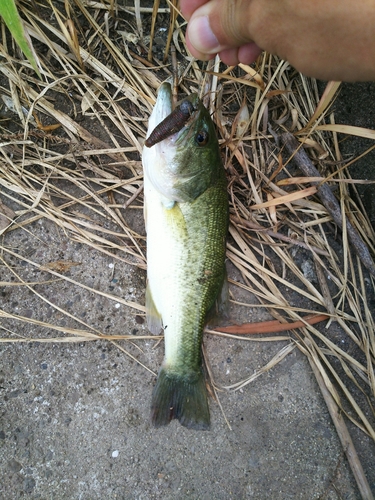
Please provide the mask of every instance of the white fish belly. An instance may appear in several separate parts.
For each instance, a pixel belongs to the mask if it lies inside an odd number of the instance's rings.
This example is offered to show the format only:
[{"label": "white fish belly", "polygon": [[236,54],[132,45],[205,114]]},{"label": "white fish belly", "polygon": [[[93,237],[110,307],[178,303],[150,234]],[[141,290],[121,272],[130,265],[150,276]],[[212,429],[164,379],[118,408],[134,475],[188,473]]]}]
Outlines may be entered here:
[{"label": "white fish belly", "polygon": [[[187,290],[194,279],[189,271],[188,254],[186,247],[186,239],[183,224],[176,223],[176,218],[171,216],[173,210],[179,210],[178,205],[171,209],[165,208],[160,195],[153,187],[145,175],[145,213],[147,236],[147,268],[148,284],[156,309],[161,316],[164,329],[165,343],[165,356],[164,365],[173,366],[177,361],[183,335],[186,330],[184,313]],[[183,218],[179,217],[178,221],[183,222]]]}]

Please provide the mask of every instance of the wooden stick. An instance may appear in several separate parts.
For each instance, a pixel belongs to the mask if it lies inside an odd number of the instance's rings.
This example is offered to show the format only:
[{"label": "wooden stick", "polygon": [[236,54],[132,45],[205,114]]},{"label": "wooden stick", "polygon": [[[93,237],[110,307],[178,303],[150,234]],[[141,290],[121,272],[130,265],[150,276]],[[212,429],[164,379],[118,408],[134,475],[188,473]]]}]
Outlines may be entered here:
[{"label": "wooden stick", "polygon": [[152,51],[153,41],[155,30],[156,20],[159,7],[160,3],[160,0],[154,0],[154,2],[152,14],[152,20],[150,34],[150,40],[148,56],[148,61],[151,62],[152,60]]},{"label": "wooden stick", "polygon": [[247,323],[239,325],[233,325],[225,327],[219,327],[215,328],[215,331],[226,333],[238,334],[257,334],[274,333],[305,327],[307,324],[312,325],[325,320],[329,319],[329,315],[324,314],[318,315],[308,315],[303,318],[303,321],[297,321],[290,323],[287,322],[283,323],[277,320],[273,320],[254,323]]},{"label": "wooden stick", "polygon": [[295,239],[285,235],[278,232],[275,232],[260,225],[242,218],[235,216],[231,216],[230,218],[232,222],[244,226],[248,229],[259,232],[262,231],[269,235],[270,237],[284,241],[290,244],[296,245],[316,253],[320,255],[329,256],[328,252],[317,247],[312,245],[307,244],[300,240]]},{"label": "wooden stick", "polygon": [[[357,453],[347,427],[337,404],[329,391],[319,370],[312,356],[308,356],[309,362],[319,386],[322,394],[325,401],[334,424],[354,476],[362,498],[364,500],[374,500],[374,498],[367,480]],[[307,345],[311,345],[311,343],[308,339],[304,339]]]},{"label": "wooden stick", "polygon": [[126,209],[139,195],[142,191],[144,186],[143,183],[139,186],[139,187],[122,206],[123,209]]},{"label": "wooden stick", "polygon": [[329,289],[326,278],[323,271],[322,267],[319,262],[317,258],[314,257],[315,268],[317,277],[319,282],[322,294],[324,298],[324,302],[328,312],[332,316],[331,320],[335,321],[334,317],[336,316],[336,310]]},{"label": "wooden stick", "polygon": [[[309,177],[319,176],[320,174],[301,145],[293,135],[289,133],[283,133],[282,138],[286,152],[291,156],[297,165],[304,174]],[[363,265],[368,269],[371,274],[375,277],[375,265],[367,246],[364,242],[359,234],[346,217],[346,225],[348,236],[358,255]],[[313,182],[311,184],[319,185],[317,193],[325,207],[337,225],[342,229],[342,215],[339,203],[329,187],[325,183]]]}]

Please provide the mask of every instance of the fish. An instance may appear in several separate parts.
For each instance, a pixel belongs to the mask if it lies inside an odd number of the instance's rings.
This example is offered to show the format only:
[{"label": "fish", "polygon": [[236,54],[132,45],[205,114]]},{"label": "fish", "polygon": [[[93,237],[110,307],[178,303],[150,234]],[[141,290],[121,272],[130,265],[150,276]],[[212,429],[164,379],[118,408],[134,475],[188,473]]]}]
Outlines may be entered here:
[{"label": "fish", "polygon": [[202,364],[202,353],[201,349],[204,327],[215,308],[225,308],[228,292],[225,268],[226,243],[229,215],[229,207],[226,178],[214,125],[208,111],[196,93],[188,95],[182,107],[189,111],[178,115],[172,111],[172,92],[170,83],[164,82],[159,89],[156,102],[149,120],[147,138],[153,135],[157,138],[145,144],[142,154],[144,173],[144,212],[147,237],[147,268],[146,313],[148,329],[156,335],[164,330],[165,354],[152,395],[151,408],[151,421],[156,428],[166,425],[174,418],[189,429],[206,430],[211,426],[207,392]]}]

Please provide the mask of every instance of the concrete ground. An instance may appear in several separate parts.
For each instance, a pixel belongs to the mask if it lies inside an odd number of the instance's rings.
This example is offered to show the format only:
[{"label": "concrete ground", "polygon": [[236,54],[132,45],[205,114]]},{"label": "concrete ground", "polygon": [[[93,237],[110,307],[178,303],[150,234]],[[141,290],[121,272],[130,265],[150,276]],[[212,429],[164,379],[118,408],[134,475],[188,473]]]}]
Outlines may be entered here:
[{"label": "concrete ground", "polygon": [[[129,353],[156,373],[163,357],[163,345],[151,340],[134,343],[122,341],[116,344],[108,342],[1,344],[0,349],[0,389],[1,393],[0,426],[0,499],[7,499],[168,499],[356,499],[360,496],[337,435],[309,365],[304,356],[296,349],[274,368],[238,392],[220,391],[219,397],[229,428],[217,403],[211,400],[212,429],[207,432],[189,431],[175,422],[162,429],[151,428],[149,420],[150,398],[155,376],[133,360]],[[96,290],[108,291],[126,300],[144,303],[145,272],[112,259],[70,240],[60,229],[43,219],[24,230],[14,231],[5,237],[3,245],[40,264],[62,259],[80,264],[70,268],[67,275]],[[5,255],[4,260],[26,281],[50,281],[34,288],[45,298],[82,321],[111,334],[147,334],[147,329],[134,309],[65,282],[53,280],[48,272],[42,273],[22,259]],[[250,375],[269,361],[287,342],[234,341],[207,335],[204,341],[216,383],[226,385]],[[1,287],[3,309],[28,318],[78,328],[83,326],[40,299],[24,286]],[[374,443],[358,430],[350,428],[369,481],[375,492]],[[15,336],[34,335],[44,330],[40,324],[0,318],[0,326],[13,332]],[[259,311],[238,307],[231,310],[232,321],[259,321],[270,318]],[[349,85],[353,103],[359,88],[371,99],[375,94],[374,90]],[[1,281],[18,280],[6,267],[1,265]],[[353,122],[366,105],[362,110],[350,110]],[[232,289],[236,298],[241,300],[238,289]]]}]

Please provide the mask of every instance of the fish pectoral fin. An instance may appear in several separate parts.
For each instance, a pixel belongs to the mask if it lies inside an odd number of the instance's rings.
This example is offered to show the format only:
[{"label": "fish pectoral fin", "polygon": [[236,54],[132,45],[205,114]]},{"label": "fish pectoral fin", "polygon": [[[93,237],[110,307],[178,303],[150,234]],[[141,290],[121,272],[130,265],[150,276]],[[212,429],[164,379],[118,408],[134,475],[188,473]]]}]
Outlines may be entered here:
[{"label": "fish pectoral fin", "polygon": [[157,335],[161,333],[162,327],[162,321],[161,316],[156,307],[154,302],[150,288],[149,283],[147,283],[146,292],[146,314],[147,326],[151,333]]},{"label": "fish pectoral fin", "polygon": [[155,386],[152,398],[151,413],[152,422],[155,427],[160,427],[166,425],[173,419],[178,419],[182,425],[188,428],[198,430],[208,430],[210,423],[210,417],[204,376],[202,370],[186,374],[182,374],[170,371],[166,367],[162,367],[159,372],[158,378]]},{"label": "fish pectoral fin", "polygon": [[218,325],[221,321],[229,318],[229,287],[226,269],[222,287],[213,305],[208,312],[206,318],[206,324],[211,328]]},{"label": "fish pectoral fin", "polygon": [[172,200],[162,195],[161,198],[161,202],[164,208],[168,210],[171,210],[175,205],[176,201],[174,200]]}]

